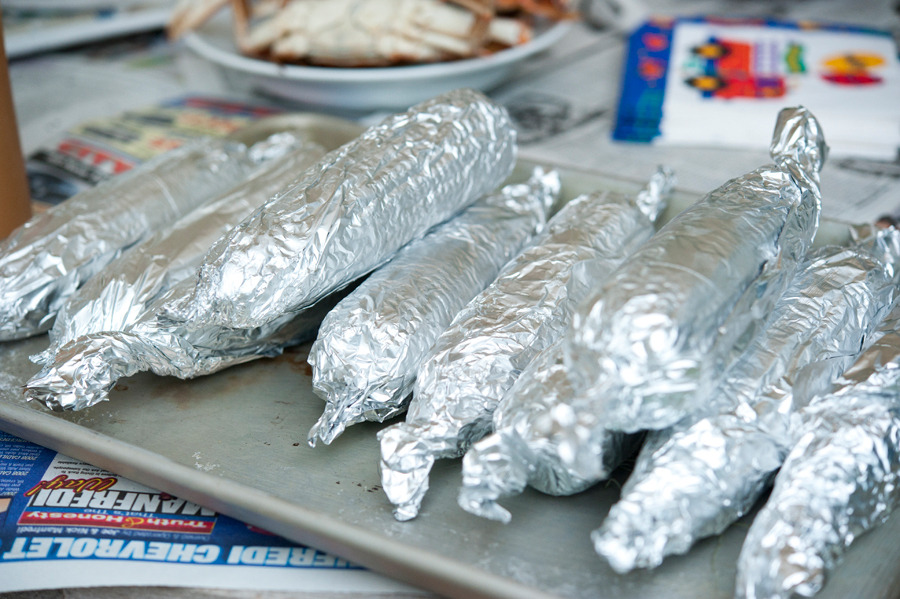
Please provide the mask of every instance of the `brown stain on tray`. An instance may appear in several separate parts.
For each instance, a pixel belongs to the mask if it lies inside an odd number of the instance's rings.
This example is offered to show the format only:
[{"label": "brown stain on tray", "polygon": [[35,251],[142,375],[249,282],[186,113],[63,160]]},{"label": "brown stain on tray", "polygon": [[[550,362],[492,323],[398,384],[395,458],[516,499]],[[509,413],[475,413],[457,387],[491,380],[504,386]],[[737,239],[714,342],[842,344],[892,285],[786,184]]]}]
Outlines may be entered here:
[{"label": "brown stain on tray", "polygon": [[307,360],[308,356],[307,350],[302,350],[286,351],[281,355],[272,359],[277,363],[282,363],[287,365],[292,371],[311,378],[313,374],[313,369]]}]

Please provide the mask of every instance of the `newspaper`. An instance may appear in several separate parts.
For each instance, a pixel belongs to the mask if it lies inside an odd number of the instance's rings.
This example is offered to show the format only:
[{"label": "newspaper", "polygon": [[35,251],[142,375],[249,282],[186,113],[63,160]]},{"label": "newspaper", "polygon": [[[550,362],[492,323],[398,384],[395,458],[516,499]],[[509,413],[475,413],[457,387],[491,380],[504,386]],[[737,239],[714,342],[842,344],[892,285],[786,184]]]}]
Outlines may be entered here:
[{"label": "newspaper", "polygon": [[151,585],[182,586],[269,590],[295,590],[350,593],[407,593],[424,597],[428,594],[377,575],[328,553],[294,543],[185,500],[149,488],[0,431],[0,592],[86,586]]},{"label": "newspaper", "polygon": [[32,198],[36,202],[53,205],[157,155],[180,146],[191,139],[202,136],[217,137],[227,135],[245,126],[256,119],[282,112],[277,109],[252,104],[198,96],[188,96],[167,101],[161,104],[125,112],[108,117],[89,120],[67,130],[53,142],[32,152],[28,157],[26,166]]}]

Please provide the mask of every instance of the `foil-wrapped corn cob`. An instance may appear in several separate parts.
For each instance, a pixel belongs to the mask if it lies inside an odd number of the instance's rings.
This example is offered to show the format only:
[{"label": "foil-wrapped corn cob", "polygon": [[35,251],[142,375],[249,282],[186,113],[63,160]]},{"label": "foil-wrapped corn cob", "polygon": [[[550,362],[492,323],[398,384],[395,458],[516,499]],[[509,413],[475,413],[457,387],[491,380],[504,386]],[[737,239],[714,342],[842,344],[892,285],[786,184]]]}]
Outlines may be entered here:
[{"label": "foil-wrapped corn cob", "polygon": [[35,216],[0,244],[0,341],[19,339],[48,331],[58,310],[77,289],[129,247],[180,218],[210,198],[216,196],[246,176],[255,166],[243,145],[219,140],[203,140],[177,148],[79,194],[41,214]]},{"label": "foil-wrapped corn cob", "polygon": [[83,409],[106,399],[118,380],[147,370],[161,376],[173,376],[184,379],[211,374],[225,368],[263,357],[277,356],[288,346],[304,342],[314,337],[323,318],[346,293],[340,292],[327,296],[314,305],[295,314],[286,315],[266,325],[252,329],[233,329],[212,325],[190,327],[168,321],[159,314],[165,309],[189,301],[195,282],[191,277],[182,281],[149,305],[141,317],[124,331],[93,333],[76,339],[60,348],[53,363],[28,382],[26,392],[28,399],[40,400],[55,411]]},{"label": "foil-wrapped corn cob", "polygon": [[676,217],[624,263],[608,281],[576,311],[564,351],[577,393],[579,421],[559,432],[569,436],[567,451],[576,456],[593,427],[627,431],[666,428],[701,408],[756,327],[762,323],[796,272],[797,263],[804,257],[817,228],[820,209],[818,175],[827,151],[817,120],[804,108],[787,108],[780,112],[769,152],[776,164],[762,167],[715,190]]},{"label": "foil-wrapped corn cob", "polygon": [[[776,307],[764,330],[757,335],[714,395],[714,404],[721,407],[720,413],[678,424],[670,430],[654,432],[640,454],[633,472],[623,488],[621,500],[613,506],[602,527],[592,534],[596,550],[619,572],[658,566],[667,555],[684,553],[699,539],[720,533],[754,506],[792,446],[788,425],[790,416],[803,400],[793,395],[793,383],[802,370],[812,365],[818,376],[829,375],[833,369],[816,368],[821,362],[849,365],[872,332],[878,327],[893,302],[897,280],[894,266],[900,258],[897,230],[880,232],[870,243],[848,248],[828,247],[814,253]],[[892,254],[886,263],[879,258],[887,246]]]},{"label": "foil-wrapped corn cob", "polygon": [[583,491],[607,476],[638,448],[641,435],[609,431],[595,437],[594,453],[605,469],[595,477],[586,478],[575,472],[562,461],[549,427],[551,412],[568,409],[566,402],[574,393],[563,358],[562,338],[545,350],[528,365],[494,412],[494,433],[474,444],[463,458],[463,484],[457,501],[463,509],[476,515],[506,523],[511,520],[511,513],[496,502],[502,497],[522,493],[527,485],[553,496],[571,495]]},{"label": "foil-wrapped corn cob", "polygon": [[[324,154],[324,150],[316,145],[302,142],[289,133],[281,133],[252,148],[251,154],[264,145],[269,156],[245,181],[206,202],[192,212],[131,248],[75,292],[61,308],[50,332],[51,345],[40,361],[49,363],[59,347],[80,336],[98,332],[122,330],[142,314],[147,305],[183,279],[194,276],[208,248],[224,234],[264,202],[292,182]],[[278,158],[277,153],[287,154]]]},{"label": "foil-wrapped corn cob", "polygon": [[882,327],[883,336],[865,351],[840,379],[834,392],[815,399],[791,419],[795,443],[775,480],[775,486],[764,508],[759,512],[750,528],[739,558],[736,595],[739,599],[787,599],[796,595],[813,596],[824,586],[828,574],[840,560],[847,547],[862,534],[882,523],[898,504],[900,479],[900,308],[896,306]]},{"label": "foil-wrapped corn cob", "polygon": [[[474,514],[505,522],[510,520],[510,513],[495,502],[499,497],[521,493],[528,484],[543,492],[555,495],[567,495],[581,491],[595,483],[597,479],[583,479],[562,464],[557,454],[557,448],[545,427],[549,412],[565,408],[573,393],[563,358],[560,338],[544,350],[527,365],[498,405],[493,415],[493,434],[475,444],[463,459],[463,485],[459,499],[460,506]],[[613,194],[594,204],[593,208],[602,219],[595,232],[600,234],[595,241],[594,252],[577,265],[569,282],[567,324],[575,307],[597,286],[603,283],[619,264],[653,234],[655,217],[663,210],[674,179],[670,172],[660,170],[654,176],[645,190],[634,199]],[[610,470],[635,448],[635,437],[616,433],[608,435],[602,453]]]},{"label": "foil-wrapped corn cob", "polygon": [[[250,178],[223,194],[210,200],[172,225],[156,233],[124,253],[89,281],[64,304],[51,331],[51,347],[35,359],[44,364],[44,370],[25,385],[28,397],[44,400],[55,409],[82,409],[104,399],[117,378],[127,375],[116,372],[117,365],[136,360],[134,356],[139,347],[122,340],[140,338],[139,330],[157,332],[156,315],[161,306],[166,305],[161,299],[180,283],[194,285],[197,270],[209,247],[224,234],[259,206],[292,182],[325,153],[318,145],[301,142],[289,134],[279,134],[254,147],[251,152],[264,149],[268,159],[252,173]],[[204,344],[208,349],[228,347],[217,343],[226,341],[233,344],[235,332]],[[126,345],[130,347],[120,355],[112,355]],[[279,151],[286,155],[275,158]],[[150,350],[150,357],[158,352]]]},{"label": "foil-wrapped corn cob", "polygon": [[546,223],[546,214],[556,199],[560,185],[558,173],[537,168],[527,184],[511,185],[478,201],[458,216],[434,229],[423,238],[407,245],[387,264],[375,272],[326,317],[307,360],[313,367],[313,385],[315,392],[327,402],[324,414],[310,431],[309,440],[314,447],[317,436],[328,444],[350,425],[367,420],[381,422],[405,410],[418,368],[428,351],[460,310],[495,279],[500,270]]},{"label": "foil-wrapped corn cob", "polygon": [[[493,411],[528,363],[563,333],[571,315],[570,292],[582,298],[596,279],[578,279],[577,274],[602,278],[653,234],[652,221],[663,205],[671,184],[671,174],[659,173],[648,191],[637,200],[615,194],[594,194],[573,200],[551,219],[546,231],[503,270],[495,282],[467,305],[438,340],[418,371],[414,395],[406,421],[380,432],[382,485],[389,498],[396,506],[395,517],[404,521],[415,516],[428,486],[428,476],[435,459],[462,455],[470,445],[490,431]],[[574,268],[581,263],[590,264],[590,269]]]},{"label": "foil-wrapped corn cob", "polygon": [[212,247],[200,270],[200,278],[192,299],[182,313],[170,316],[196,324],[206,323],[238,328],[256,327],[316,302],[319,298],[383,264],[406,243],[425,234],[433,226],[444,221],[496,187],[511,173],[516,157],[515,133],[506,110],[477,92],[463,89],[450,92],[390,117],[363,133],[360,137],[329,154],[300,181],[267,203]]}]

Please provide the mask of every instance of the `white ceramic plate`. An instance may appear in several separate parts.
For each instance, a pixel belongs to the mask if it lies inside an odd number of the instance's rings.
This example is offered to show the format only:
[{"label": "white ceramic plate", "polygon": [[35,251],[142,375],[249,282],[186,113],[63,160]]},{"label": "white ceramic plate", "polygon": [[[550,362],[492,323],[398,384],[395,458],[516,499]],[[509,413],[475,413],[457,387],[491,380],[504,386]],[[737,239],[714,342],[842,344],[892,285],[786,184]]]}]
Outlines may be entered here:
[{"label": "white ceramic plate", "polygon": [[572,25],[568,22],[561,22],[538,34],[528,43],[501,51],[486,57],[423,65],[380,68],[334,68],[286,65],[245,57],[236,51],[229,23],[217,19],[199,30],[186,35],[185,42],[194,52],[228,70],[248,77],[255,88],[278,97],[313,105],[358,110],[394,109],[405,108],[415,103],[453,89],[467,87],[486,91],[508,79],[518,65],[534,54],[546,49],[562,38]]}]

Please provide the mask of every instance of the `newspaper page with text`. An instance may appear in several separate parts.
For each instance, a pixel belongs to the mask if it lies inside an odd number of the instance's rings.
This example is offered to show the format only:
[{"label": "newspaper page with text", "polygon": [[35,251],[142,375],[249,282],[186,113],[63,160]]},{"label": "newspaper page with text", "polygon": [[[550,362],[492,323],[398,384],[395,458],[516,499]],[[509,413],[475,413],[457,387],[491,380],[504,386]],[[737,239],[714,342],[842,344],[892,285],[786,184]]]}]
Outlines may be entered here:
[{"label": "newspaper page with text", "polygon": [[185,500],[152,489],[0,431],[0,592],[87,586],[129,586],[152,585],[271,590],[294,590],[367,594],[392,592],[424,597],[428,594],[368,571],[331,554],[297,544]]}]

